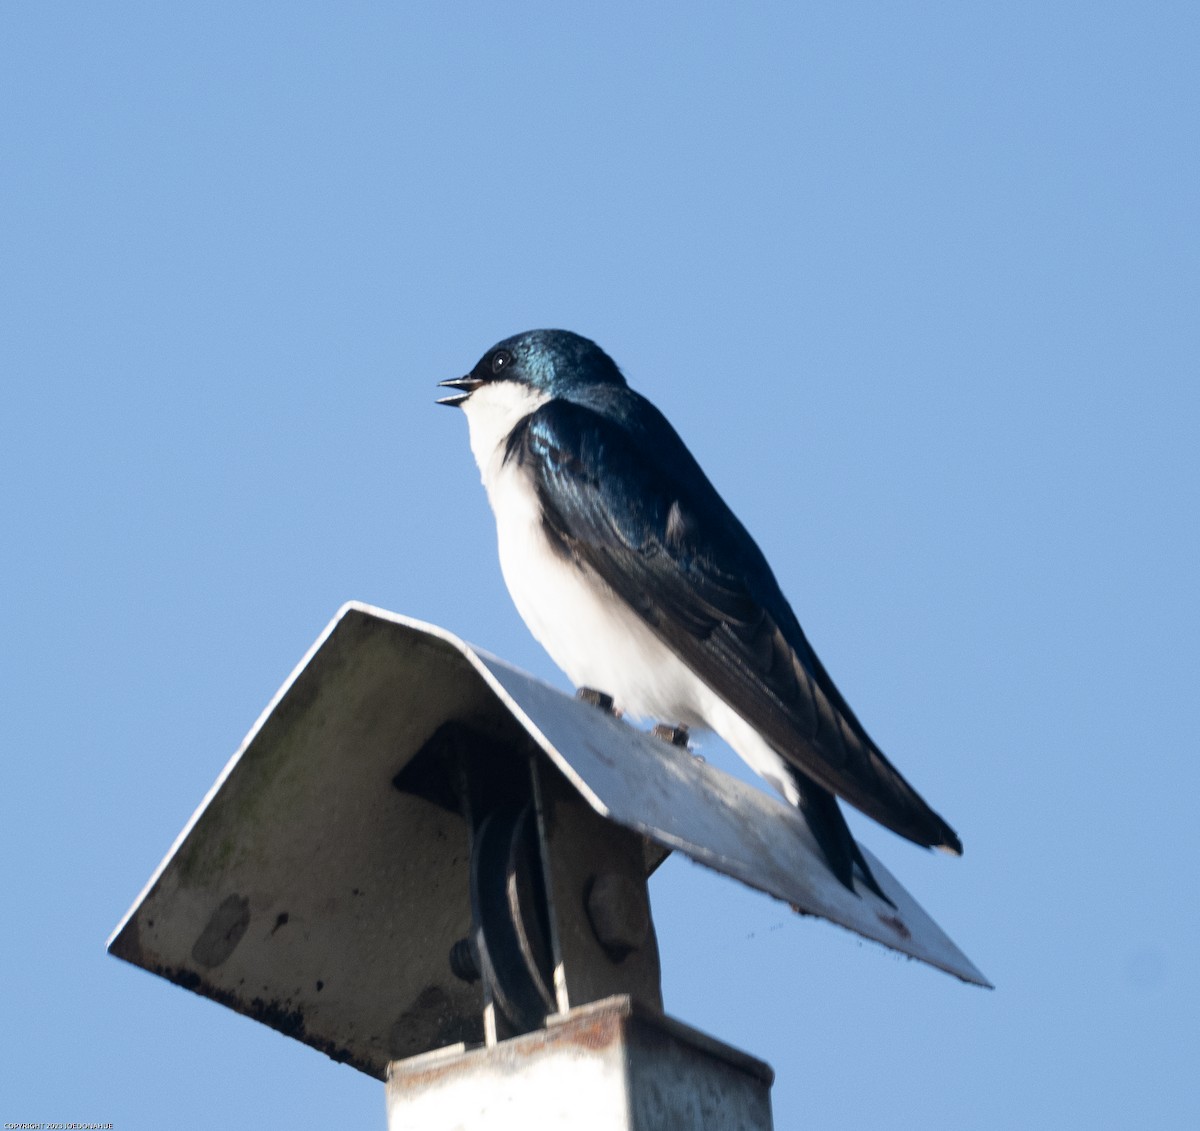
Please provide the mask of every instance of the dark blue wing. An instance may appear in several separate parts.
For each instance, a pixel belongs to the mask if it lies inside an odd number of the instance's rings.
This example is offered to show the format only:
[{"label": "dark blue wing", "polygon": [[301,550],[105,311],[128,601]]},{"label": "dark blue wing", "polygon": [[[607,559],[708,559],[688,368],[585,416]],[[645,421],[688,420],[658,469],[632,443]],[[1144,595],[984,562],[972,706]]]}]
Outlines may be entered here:
[{"label": "dark blue wing", "polygon": [[756,544],[717,494],[677,434],[654,407],[629,389],[610,389],[598,394],[616,403],[606,412],[563,400],[550,401],[521,423],[510,438],[506,457],[525,464],[534,477],[545,514],[545,530],[560,551],[596,572],[711,688],[764,736],[795,768],[899,834],[918,843],[962,851],[958,837],[901,776],[866,734],[813,652]]}]

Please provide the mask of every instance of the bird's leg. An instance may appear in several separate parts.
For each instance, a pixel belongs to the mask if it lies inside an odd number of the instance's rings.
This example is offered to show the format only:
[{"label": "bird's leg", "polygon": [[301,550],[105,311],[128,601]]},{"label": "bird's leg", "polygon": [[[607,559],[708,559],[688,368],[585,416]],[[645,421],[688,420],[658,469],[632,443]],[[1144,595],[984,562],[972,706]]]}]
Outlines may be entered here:
[{"label": "bird's leg", "polygon": [[576,690],[576,698],[583,702],[599,708],[608,714],[617,715],[614,706],[614,700],[611,695],[588,687],[581,687]]},{"label": "bird's leg", "polygon": [[664,723],[659,723],[654,727],[652,732],[654,736],[669,743],[674,746],[687,749],[689,734],[687,726],[683,724],[672,725]]}]

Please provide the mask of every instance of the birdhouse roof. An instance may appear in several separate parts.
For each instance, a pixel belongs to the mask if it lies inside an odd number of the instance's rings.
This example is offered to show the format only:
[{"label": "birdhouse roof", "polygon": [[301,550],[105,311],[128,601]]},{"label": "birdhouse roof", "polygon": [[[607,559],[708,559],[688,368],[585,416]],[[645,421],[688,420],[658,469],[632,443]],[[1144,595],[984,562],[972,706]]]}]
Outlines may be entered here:
[{"label": "birdhouse roof", "polygon": [[872,854],[862,850],[893,907],[864,890],[852,894],[833,877],[799,813],[786,803],[711,766],[699,758],[547,685],[436,627],[356,602],[342,607],[262,714],[109,941],[110,953],[247,1014],[380,1078],[388,1061],[478,1037],[481,990],[454,977],[446,954],[470,929],[467,829],[455,809],[398,787],[402,773],[441,725],[453,720],[494,738],[496,745],[547,759],[598,813],[646,838],[648,870],[670,850],[976,985],[987,980]]}]

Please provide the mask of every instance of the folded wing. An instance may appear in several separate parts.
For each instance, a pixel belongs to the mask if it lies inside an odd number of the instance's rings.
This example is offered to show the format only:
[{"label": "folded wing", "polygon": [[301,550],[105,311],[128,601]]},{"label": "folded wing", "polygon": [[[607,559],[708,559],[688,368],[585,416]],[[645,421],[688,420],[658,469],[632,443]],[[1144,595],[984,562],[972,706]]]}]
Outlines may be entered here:
[{"label": "folded wing", "polygon": [[510,437],[506,457],[523,463],[534,477],[544,511],[546,532],[559,551],[596,572],[692,670],[796,768],[893,831],[917,843],[961,852],[961,842],[946,822],[928,806],[872,742],[816,657],[756,544],[722,500],[670,425],[651,405],[629,389],[605,390],[603,396],[637,398],[638,412],[622,415],[645,422],[635,432],[585,404],[553,400],[525,419]]}]

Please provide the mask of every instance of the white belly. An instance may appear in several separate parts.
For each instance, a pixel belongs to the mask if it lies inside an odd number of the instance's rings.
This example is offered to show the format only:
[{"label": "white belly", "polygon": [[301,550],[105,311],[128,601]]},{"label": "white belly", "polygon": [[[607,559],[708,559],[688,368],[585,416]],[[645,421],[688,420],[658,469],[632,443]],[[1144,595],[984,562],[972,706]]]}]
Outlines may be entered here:
[{"label": "white belly", "polygon": [[596,575],[557,553],[545,536],[533,487],[523,470],[510,463],[499,470],[488,491],[496,517],[501,568],[512,599],[531,632],[574,683],[609,693],[623,712],[697,726],[707,725],[696,699],[701,685],[694,674],[649,630],[638,616]]},{"label": "white belly", "polygon": [[540,506],[529,474],[514,461],[503,463],[504,442],[513,425],[545,401],[509,382],[479,388],[464,405],[471,428],[471,444],[496,519],[501,569],[510,595],[530,631],[577,687],[588,687],[611,694],[618,709],[635,716],[715,730],[760,774],[795,803],[796,788],[779,755],[765,743],[756,730],[695,675],[598,576],[556,552],[543,531]]}]

